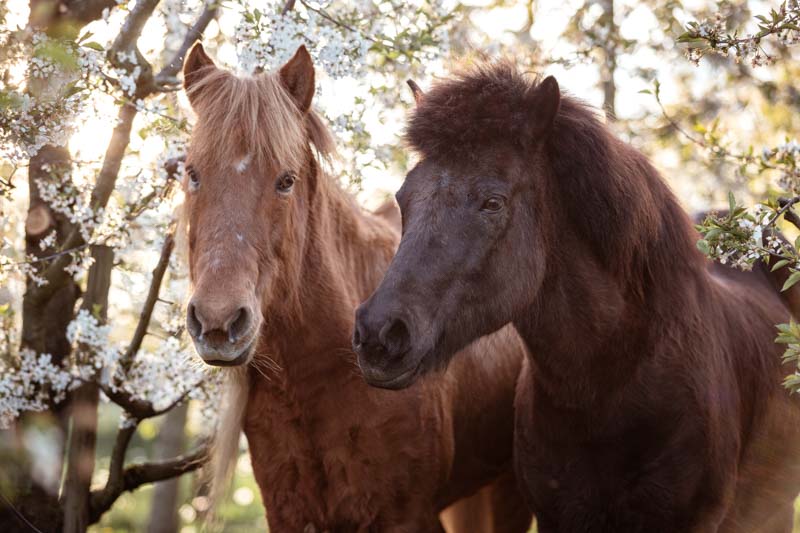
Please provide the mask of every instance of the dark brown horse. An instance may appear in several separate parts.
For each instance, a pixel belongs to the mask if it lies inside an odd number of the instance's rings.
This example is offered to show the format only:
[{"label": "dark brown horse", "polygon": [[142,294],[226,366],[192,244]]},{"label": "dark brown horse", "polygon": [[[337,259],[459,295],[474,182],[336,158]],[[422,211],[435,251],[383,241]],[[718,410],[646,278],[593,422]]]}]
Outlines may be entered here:
[{"label": "dark brown horse", "polygon": [[187,326],[199,354],[209,364],[231,366],[238,380],[229,409],[224,413],[220,457],[233,456],[241,425],[249,442],[252,463],[272,532],[413,532],[442,531],[438,512],[455,503],[447,516],[453,531],[526,532],[532,518],[517,490],[511,464],[514,384],[524,357],[524,346],[511,329],[475,343],[446,374],[425,381],[399,395],[369,387],[360,376],[350,341],[355,307],[377,286],[397,246],[399,231],[384,219],[362,211],[323,169],[334,147],[330,134],[310,106],[315,87],[313,63],[304,47],[278,72],[243,79],[217,68],[198,44],[189,55],[184,68],[186,91],[198,117],[187,157],[185,183],[190,266],[194,289],[187,313]]},{"label": "dark brown horse", "polygon": [[[780,384],[784,375],[774,324],[789,320],[791,310],[762,268],[749,274],[712,265],[696,249],[697,234],[668,187],[643,155],[614,137],[592,110],[573,98],[561,95],[556,79],[531,80],[507,62],[480,65],[420,95],[406,137],[421,158],[397,194],[404,221],[400,247],[379,289],[358,310],[354,341],[366,379],[376,386],[403,389],[474,339],[512,323],[525,341],[529,354],[518,384],[516,403],[515,468],[542,532],[722,532],[791,531],[794,498],[799,488],[800,409]],[[388,344],[378,333],[389,325],[397,333]]]}]

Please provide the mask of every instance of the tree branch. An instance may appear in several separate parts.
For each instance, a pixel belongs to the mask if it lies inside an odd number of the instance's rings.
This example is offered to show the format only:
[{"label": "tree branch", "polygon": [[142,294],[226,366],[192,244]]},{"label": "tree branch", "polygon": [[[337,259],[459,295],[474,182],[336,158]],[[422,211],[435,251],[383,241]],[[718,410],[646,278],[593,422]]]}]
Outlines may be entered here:
[{"label": "tree branch", "polygon": [[140,348],[149,326],[153,310],[158,298],[162,282],[168,267],[170,258],[174,247],[174,230],[170,230],[163,243],[159,260],[153,271],[153,274],[147,297],[141,311],[139,320],[135,331],[131,341],[126,351],[121,358],[120,363],[124,371],[128,371],[136,355]]},{"label": "tree branch", "polygon": [[[91,196],[91,208],[95,211],[106,206],[115,186],[122,160],[130,140],[130,135],[133,121],[137,113],[136,106],[126,102],[120,109],[116,125],[104,157],[103,164]],[[128,50],[135,45],[147,20],[160,0],[144,0],[137,3],[130,13],[109,52],[109,60],[115,64],[119,52]],[[31,294],[31,300],[35,303],[40,303],[50,298],[55,290],[59,288],[69,276],[63,269],[72,261],[69,255],[59,256],[44,272],[43,277],[49,282]],[[62,249],[70,249],[82,246],[86,241],[81,233],[81,228],[77,227],[72,230],[63,243]],[[147,66],[145,61],[142,70]]]},{"label": "tree branch", "polygon": [[46,0],[30,0],[31,14],[29,22],[33,27],[45,29],[48,35],[59,37],[76,37],[80,29],[87,24],[102,17],[103,11],[107,9],[113,9],[119,3],[114,0],[62,0],[58,1]]},{"label": "tree branch", "polygon": [[[133,120],[137,112],[136,108],[130,104],[124,104],[120,109],[116,126],[113,131],[98,178],[91,196],[91,206],[94,211],[105,207],[115,187],[116,181],[123,157],[129,143]],[[71,257],[63,254],[50,264],[42,275],[48,282],[30,295],[35,302],[40,302],[49,298],[56,289],[62,285],[64,280],[70,276],[64,269],[71,261]],[[63,245],[63,249],[71,249],[80,247],[86,242],[78,226],[70,232]]]},{"label": "tree branch", "polygon": [[106,385],[100,385],[101,389],[111,401],[118,405],[137,422],[148,418],[152,418],[168,412],[186,399],[190,391],[202,384],[202,380],[188,388],[177,398],[167,406],[161,409],[155,409],[149,401],[143,399],[137,398],[130,393],[122,389],[113,389]]},{"label": "tree branch", "polygon": [[[192,452],[166,460],[132,465],[117,471],[117,475],[112,486],[110,473],[109,481],[104,488],[92,492],[90,507],[90,521],[95,524],[123,492],[134,490],[145,484],[173,478],[195,470],[202,466],[208,459],[210,448],[210,443],[202,443]],[[125,440],[125,436],[118,436],[117,443],[126,447],[120,451],[124,459],[124,453],[130,440],[130,436]],[[115,455],[118,449],[115,444]]]},{"label": "tree branch", "polygon": [[84,24],[98,19],[102,16],[102,12],[106,9],[111,9],[119,3],[115,0],[69,0],[65,2],[67,16]]},{"label": "tree branch", "polygon": [[[133,103],[127,102],[120,109],[116,125],[104,158],[102,167],[92,194],[91,207],[95,210],[105,207],[115,187],[117,177],[123,157],[129,143],[133,120],[138,112]],[[115,41],[109,53],[113,57],[130,46],[134,46],[147,19],[158,4],[158,0],[147,0],[137,4],[126,21],[120,34]],[[207,4],[197,21],[189,31],[181,47],[173,59],[158,75],[162,81],[166,80],[173,71],[177,72],[186,52],[202,33],[217,12],[217,6],[216,2]],[[67,254],[57,258],[44,272],[42,276],[49,282],[45,285],[37,288],[30,296],[35,303],[47,300],[69,275],[64,270],[70,263],[71,257]],[[62,249],[73,249],[83,246],[86,242],[81,233],[79,228],[75,228],[66,238]],[[151,82],[137,88],[137,98],[144,98],[159,90],[156,83]]]},{"label": "tree branch", "polygon": [[110,460],[109,473],[108,479],[104,488],[100,490],[95,490],[91,492],[89,502],[89,523],[95,522],[95,510],[99,505],[109,509],[116,499],[124,490],[124,462],[127,449],[131,439],[137,428],[136,423],[122,427],[118,431]]},{"label": "tree branch", "polygon": [[284,15],[293,10],[295,6],[296,2],[296,0],[288,0],[284,6],[281,13]]},{"label": "tree branch", "polygon": [[141,34],[144,26],[152,15],[160,0],[139,0],[129,14],[111,48],[111,51],[115,53],[124,52],[131,50],[136,46],[136,42]]},{"label": "tree branch", "polygon": [[800,201],[800,197],[786,198],[781,196],[778,200],[781,210],[785,220],[793,225],[800,230],[800,216],[797,215],[792,208],[796,204]]},{"label": "tree branch", "polygon": [[186,55],[188,51],[195,42],[199,40],[209,23],[215,18],[218,10],[218,0],[206,0],[205,6],[203,10],[195,23],[187,32],[181,45],[167,64],[155,77],[155,82],[157,86],[177,83],[176,77],[182,67]]}]

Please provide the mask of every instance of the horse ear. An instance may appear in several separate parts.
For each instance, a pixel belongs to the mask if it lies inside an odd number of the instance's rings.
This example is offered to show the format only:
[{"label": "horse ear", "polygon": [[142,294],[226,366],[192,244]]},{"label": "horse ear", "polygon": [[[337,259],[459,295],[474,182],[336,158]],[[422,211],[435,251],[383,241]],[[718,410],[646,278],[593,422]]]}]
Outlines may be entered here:
[{"label": "horse ear", "polygon": [[310,108],[315,89],[315,73],[312,60],[305,46],[301,45],[297,50],[293,57],[280,69],[280,75],[283,83],[295,101],[301,112],[305,113]]},{"label": "horse ear", "polygon": [[535,88],[531,97],[529,105],[530,111],[527,133],[530,140],[534,140],[549,132],[552,126],[560,106],[561,96],[558,83],[553,76],[548,76]]},{"label": "horse ear", "polygon": [[417,105],[419,105],[421,101],[424,96],[424,93],[417,83],[413,80],[409,79],[406,82],[411,89],[414,99]]},{"label": "horse ear", "polygon": [[192,49],[189,54],[184,63],[183,71],[184,77],[184,88],[189,98],[190,102],[194,105],[197,99],[197,88],[198,82],[204,78],[211,72],[217,68],[211,58],[207,55],[201,43],[198,42]]}]

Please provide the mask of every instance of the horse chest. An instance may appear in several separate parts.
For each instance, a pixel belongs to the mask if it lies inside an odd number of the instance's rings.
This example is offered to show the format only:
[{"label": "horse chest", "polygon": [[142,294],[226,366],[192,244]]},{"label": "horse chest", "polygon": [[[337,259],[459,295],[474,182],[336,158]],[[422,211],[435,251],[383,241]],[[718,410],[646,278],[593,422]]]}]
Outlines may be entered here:
[{"label": "horse chest", "polygon": [[358,410],[329,412],[333,398],[299,399],[281,390],[264,388],[251,396],[252,407],[248,407],[245,427],[255,476],[261,490],[271,525],[280,520],[291,521],[285,524],[287,530],[302,529],[311,522],[319,530],[331,529],[335,531],[349,524],[368,525],[375,521],[384,508],[397,507],[387,487],[401,487],[411,485],[412,472],[398,466],[392,447],[380,444],[380,432],[373,419]]},{"label": "horse chest", "polygon": [[528,504],[537,516],[540,532],[625,531],[629,532],[690,531],[694,520],[718,493],[709,478],[706,444],[697,432],[672,422],[668,413],[655,417],[632,417],[628,425],[604,424],[599,414],[593,427],[591,417],[583,418],[578,414],[554,416],[547,405],[530,400],[518,403],[515,443],[515,467],[519,480],[524,487]]}]

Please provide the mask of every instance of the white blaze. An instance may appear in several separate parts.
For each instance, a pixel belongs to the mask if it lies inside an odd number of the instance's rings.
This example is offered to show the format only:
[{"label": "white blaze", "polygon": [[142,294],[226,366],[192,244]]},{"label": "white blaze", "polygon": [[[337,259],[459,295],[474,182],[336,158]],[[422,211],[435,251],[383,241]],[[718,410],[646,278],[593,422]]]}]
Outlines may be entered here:
[{"label": "white blaze", "polygon": [[234,165],[237,172],[243,172],[247,168],[250,163],[252,159],[252,154],[248,154]]}]

